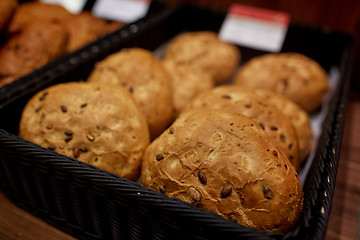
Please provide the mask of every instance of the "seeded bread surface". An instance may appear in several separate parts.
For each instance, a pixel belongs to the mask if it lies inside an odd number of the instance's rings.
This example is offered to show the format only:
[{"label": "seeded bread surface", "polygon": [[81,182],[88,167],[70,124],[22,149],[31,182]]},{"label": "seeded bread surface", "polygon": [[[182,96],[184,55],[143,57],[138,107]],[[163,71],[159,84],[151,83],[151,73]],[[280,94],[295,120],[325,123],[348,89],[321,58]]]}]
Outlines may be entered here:
[{"label": "seeded bread surface", "polygon": [[292,123],[296,131],[297,136],[299,144],[300,156],[300,166],[304,162],[310,153],[313,148],[314,144],[314,135],[312,130],[311,121],[309,114],[305,111],[298,105],[289,99],[281,95],[274,92],[262,89],[257,89],[259,90],[255,90],[256,94],[266,99],[266,102],[271,104],[278,108],[282,113],[288,117]]},{"label": "seeded bread surface", "polygon": [[196,32],[189,32],[181,34],[174,38],[167,47],[164,57],[165,59],[174,61],[178,64],[186,63],[200,68],[207,72],[213,77],[216,84],[224,83],[228,81],[239,64],[241,56],[239,49],[233,44],[222,41],[215,32],[207,31],[198,31]]},{"label": "seeded bread surface", "polygon": [[300,159],[299,145],[295,129],[290,120],[279,110],[271,104],[267,103],[267,101],[259,96],[251,89],[247,89],[237,86],[230,85],[228,86],[221,86],[217,87],[198,95],[195,99],[188,104],[184,111],[191,109],[211,108],[214,109],[223,109],[244,114],[258,124],[275,142],[281,149],[286,156],[297,169],[299,167]]},{"label": "seeded bread surface", "polygon": [[60,153],[77,159],[134,181],[138,180],[143,153],[149,142],[149,134],[145,119],[132,97],[127,91],[120,87],[95,84],[71,82],[52,86],[36,94],[26,105],[22,114],[19,131],[19,135],[27,140]]},{"label": "seeded bread surface", "polygon": [[235,75],[234,84],[255,89],[267,89],[281,94],[287,97],[296,103],[309,113],[314,112],[320,108],[322,104],[325,95],[328,91],[329,87],[329,82],[326,71],[315,61],[304,55],[297,53],[278,53],[274,54],[266,54],[252,59],[242,66]]},{"label": "seeded bread surface", "polygon": [[173,109],[173,95],[170,77],[160,61],[149,50],[138,48],[124,49],[107,57],[103,60],[97,63],[87,81],[105,84],[116,84],[125,88],[131,93],[145,116],[149,126],[150,133],[152,140],[156,137],[171,124]]},{"label": "seeded bread surface", "polygon": [[296,223],[302,210],[303,194],[301,184],[295,169],[281,151],[258,125],[242,114],[220,110],[199,109],[181,114],[177,120],[161,136],[151,143],[145,152],[141,177],[143,185],[172,197],[176,197],[197,206],[219,214],[225,218],[246,226],[269,231],[286,231]]}]

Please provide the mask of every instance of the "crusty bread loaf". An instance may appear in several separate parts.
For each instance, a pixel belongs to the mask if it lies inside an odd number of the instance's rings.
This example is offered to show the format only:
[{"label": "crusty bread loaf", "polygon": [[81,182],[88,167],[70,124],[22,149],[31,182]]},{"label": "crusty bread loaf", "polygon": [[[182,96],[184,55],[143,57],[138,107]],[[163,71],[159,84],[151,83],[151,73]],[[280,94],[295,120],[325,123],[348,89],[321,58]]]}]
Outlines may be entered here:
[{"label": "crusty bread loaf", "polygon": [[104,19],[98,18],[92,15],[91,12],[84,11],[80,13],[75,15],[74,15],[67,19],[62,22],[69,35],[69,39],[66,51],[71,52],[76,50],[95,40],[101,36],[112,32],[122,27],[125,24],[118,22],[108,22]]},{"label": "crusty bread loaf", "polygon": [[31,2],[26,2],[19,4],[15,11],[14,15],[8,28],[8,33],[13,34],[22,31],[28,25],[38,21],[43,21],[55,23],[59,23],[71,17],[73,14],[68,11],[63,7],[61,5],[44,3],[39,1],[29,1]]},{"label": "crusty bread loaf", "polygon": [[199,68],[192,66],[188,64],[178,64],[175,62],[168,60],[162,62],[165,68],[168,72],[170,77],[173,89],[173,118],[175,119],[187,104],[195,97],[200,93],[210,89],[214,87],[214,81],[211,75]]},{"label": "crusty bread loaf", "polygon": [[229,85],[227,86],[219,86],[203,93],[198,95],[194,100],[187,105],[184,111],[191,109],[211,108],[216,109],[223,109],[244,114],[262,127],[265,131],[275,142],[294,166],[298,169],[300,161],[299,145],[295,129],[290,120],[275,107],[259,96],[252,90],[243,88],[238,86]]},{"label": "crusty bread loaf", "polygon": [[302,210],[303,193],[301,184],[295,169],[279,148],[259,126],[243,114],[221,110],[207,109],[199,109],[182,113],[172,126],[150,144],[145,153],[142,168],[141,179],[143,185],[172,197],[176,197],[200,207],[219,214],[225,218],[246,226],[269,231],[287,231],[296,223]]},{"label": "crusty bread loaf", "polygon": [[20,32],[12,36],[0,50],[0,86],[7,84],[24,75],[29,73],[51,61],[65,53],[65,49],[67,42],[67,34],[64,28],[58,24],[38,21],[28,25]]},{"label": "crusty bread loaf", "polygon": [[314,135],[312,130],[311,121],[309,114],[305,111],[298,105],[289,99],[283,96],[272,91],[267,90],[263,89],[255,90],[255,93],[266,99],[266,102],[272,104],[276,107],[285,115],[289,118],[293,125],[296,131],[299,144],[300,156],[300,162],[299,166],[301,166],[308,156],[313,148],[314,142]]},{"label": "crusty bread loaf", "polygon": [[97,63],[87,81],[107,84],[112,83],[124,87],[131,92],[135,100],[144,114],[148,123],[151,137],[153,139],[159,135],[162,131],[168,127],[171,122],[173,109],[172,90],[171,81],[169,75],[160,62],[150,51],[139,48],[132,48],[128,49],[124,49],[107,57],[103,60]]},{"label": "crusty bread loaf", "polygon": [[149,142],[149,134],[145,119],[132,97],[127,90],[117,86],[93,84],[81,82],[73,82],[69,83],[59,84],[43,90],[30,99],[23,111],[18,134],[25,139],[65,155],[75,158],[134,181],[138,180],[143,153]]},{"label": "crusty bread loaf", "polygon": [[323,99],[329,88],[329,83],[327,74],[323,68],[318,63],[306,56],[298,53],[278,53],[274,54],[266,54],[252,59],[243,65],[236,73],[234,83],[245,87],[256,89],[265,89],[277,92],[287,97],[299,105],[307,112],[311,113],[319,109],[322,105]]},{"label": "crusty bread loaf", "polygon": [[205,31],[200,31],[196,32],[189,32],[178,35],[170,42],[165,51],[164,59],[175,61],[178,64],[187,63],[198,67],[209,73],[213,77],[216,84],[220,84],[229,80],[239,63],[241,56],[239,49],[234,45],[220,40],[215,32]]},{"label": "crusty bread loaf", "polygon": [[[12,17],[6,30],[7,34],[3,41],[6,45],[1,48],[0,59],[0,87],[13,81],[20,77],[29,73],[39,68],[63,54],[72,52],[104,35],[114,31],[125,24],[118,22],[109,22],[104,19],[98,18],[94,16],[88,11],[84,11],[78,14],[73,14],[60,5],[56,4],[52,4],[36,1],[21,3],[15,8],[17,1],[1,1],[0,12],[0,34],[2,29],[3,23],[5,16]],[[12,9],[15,14],[9,14]]]}]

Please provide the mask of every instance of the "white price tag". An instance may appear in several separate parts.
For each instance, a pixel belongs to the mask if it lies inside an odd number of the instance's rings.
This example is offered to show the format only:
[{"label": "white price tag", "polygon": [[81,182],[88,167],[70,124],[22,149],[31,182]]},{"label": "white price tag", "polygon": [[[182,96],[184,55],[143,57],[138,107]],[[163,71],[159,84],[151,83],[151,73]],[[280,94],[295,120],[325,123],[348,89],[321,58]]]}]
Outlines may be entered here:
[{"label": "white price tag", "polygon": [[97,0],[94,5],[92,9],[92,13],[96,16],[107,19],[129,23],[133,22],[143,17],[147,14],[151,1],[152,0]]},{"label": "white price tag", "polygon": [[80,13],[83,9],[85,5],[86,1],[87,0],[41,0],[41,2],[61,5],[65,8],[70,12],[76,14]]},{"label": "white price tag", "polygon": [[265,9],[234,4],[230,8],[228,13],[222,25],[219,33],[219,37],[224,40],[243,46],[260,50],[272,52],[279,52],[281,49],[285,38],[290,20],[290,15],[286,13]]}]

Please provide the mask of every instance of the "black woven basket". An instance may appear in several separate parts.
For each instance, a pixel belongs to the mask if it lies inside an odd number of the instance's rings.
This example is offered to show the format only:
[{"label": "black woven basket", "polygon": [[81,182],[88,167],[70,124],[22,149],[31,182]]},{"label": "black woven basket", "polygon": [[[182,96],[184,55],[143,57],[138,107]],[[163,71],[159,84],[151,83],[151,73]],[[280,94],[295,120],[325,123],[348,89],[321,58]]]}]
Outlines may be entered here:
[{"label": "black woven basket", "polygon": [[[86,80],[95,63],[108,55],[126,47],[139,47],[154,50],[182,31],[205,30],[218,31],[225,17],[225,13],[207,9],[184,6],[182,7],[163,10],[138,21],[83,48],[22,78],[0,90],[0,183],[3,192],[17,205],[66,232],[80,239],[243,239],[323,239],[326,231],[338,164],[349,80],[351,60],[352,38],[346,34],[291,24],[282,50],[303,53],[316,60],[327,70],[336,65],[340,71],[340,80],[331,99],[310,170],[304,183],[304,209],[299,222],[291,231],[285,234],[264,232],[244,227],[224,219],[217,215],[195,207],[178,199],[168,197],[130,181],[87,164],[51,151],[17,137],[18,126],[22,109],[31,96],[43,88],[62,82]],[[264,52],[241,47],[243,62]]]}]

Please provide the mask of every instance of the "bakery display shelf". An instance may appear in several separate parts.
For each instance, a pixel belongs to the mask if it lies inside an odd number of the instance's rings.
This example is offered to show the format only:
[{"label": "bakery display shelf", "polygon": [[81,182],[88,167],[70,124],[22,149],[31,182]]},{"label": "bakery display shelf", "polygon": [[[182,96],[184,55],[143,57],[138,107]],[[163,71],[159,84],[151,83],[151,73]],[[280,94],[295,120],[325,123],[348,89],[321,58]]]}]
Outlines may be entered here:
[{"label": "bakery display shelf", "polygon": [[[217,215],[177,199],[171,198],[130,181],[87,164],[51,151],[17,137],[18,127],[22,109],[32,95],[44,88],[62,82],[86,80],[96,62],[124,48],[139,47],[155,51],[179,33],[186,31],[206,30],[219,31],[225,17],[225,12],[188,6],[163,9],[156,11],[144,18],[98,40],[77,51],[54,62],[16,81],[0,90],[0,185],[5,195],[20,207],[60,229],[80,239],[264,239],[323,239],[326,231],[339,158],[347,96],[350,80],[352,38],[348,35],[327,29],[290,24],[282,50],[302,53],[319,62],[328,72],[335,68],[338,70],[338,78],[328,102],[316,147],[306,175],[303,180],[304,192],[304,209],[299,222],[292,230],[286,233],[270,233],[244,227],[224,219]],[[239,46],[244,62],[265,52]]]}]

